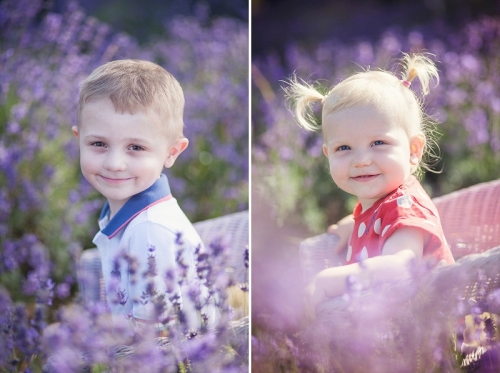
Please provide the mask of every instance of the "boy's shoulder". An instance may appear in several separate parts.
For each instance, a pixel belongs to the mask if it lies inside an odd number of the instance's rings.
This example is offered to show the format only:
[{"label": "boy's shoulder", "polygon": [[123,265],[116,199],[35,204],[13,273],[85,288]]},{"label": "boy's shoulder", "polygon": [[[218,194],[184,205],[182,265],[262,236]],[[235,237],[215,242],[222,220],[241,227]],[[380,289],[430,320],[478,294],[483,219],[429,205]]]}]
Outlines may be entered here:
[{"label": "boy's shoulder", "polygon": [[167,247],[182,238],[181,242],[192,249],[204,245],[197,231],[179,206],[175,198],[171,198],[153,205],[142,211],[130,221],[124,229],[122,234],[117,236],[118,240],[118,246],[128,245],[133,249],[130,245],[134,246],[141,242],[147,241],[148,245],[161,245]]},{"label": "boy's shoulder", "polygon": [[143,229],[146,224],[150,230],[157,226],[160,229],[165,229],[174,233],[181,233],[186,236],[198,236],[193,225],[178,204],[176,199],[172,197],[170,199],[162,201],[151,206],[144,210],[130,221],[126,229],[127,231],[131,232],[137,229]]},{"label": "boy's shoulder", "polygon": [[[110,221],[106,219],[110,212],[109,205],[110,204],[106,203],[101,213],[101,217],[99,223],[101,230],[94,239],[94,243],[99,240],[99,237],[103,236],[102,241],[112,240],[114,244],[120,246],[126,241],[140,237],[156,237],[162,239],[176,237],[180,235],[190,239],[187,240],[196,246],[201,241],[197,232],[178,204],[176,199],[171,194],[167,179],[163,174],[150,188],[130,198],[127,202]],[[109,246],[106,242],[104,245]]]}]

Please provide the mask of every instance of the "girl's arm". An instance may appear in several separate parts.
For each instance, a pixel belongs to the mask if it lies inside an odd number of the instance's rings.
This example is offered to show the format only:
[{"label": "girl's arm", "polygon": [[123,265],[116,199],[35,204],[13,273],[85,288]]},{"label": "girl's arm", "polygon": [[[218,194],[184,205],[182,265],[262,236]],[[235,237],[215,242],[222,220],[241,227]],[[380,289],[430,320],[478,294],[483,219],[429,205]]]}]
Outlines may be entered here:
[{"label": "girl's arm", "polygon": [[382,255],[377,257],[369,258],[363,261],[363,268],[357,263],[339,267],[333,267],[321,271],[309,285],[306,289],[306,312],[310,318],[314,316],[316,306],[326,299],[342,295],[346,292],[346,281],[348,276],[361,274],[370,279],[376,281],[387,281],[399,277],[407,277],[409,274],[409,263],[414,260],[420,260],[422,257],[426,235],[423,231],[416,228],[407,227],[398,229],[388,238],[384,245]]}]

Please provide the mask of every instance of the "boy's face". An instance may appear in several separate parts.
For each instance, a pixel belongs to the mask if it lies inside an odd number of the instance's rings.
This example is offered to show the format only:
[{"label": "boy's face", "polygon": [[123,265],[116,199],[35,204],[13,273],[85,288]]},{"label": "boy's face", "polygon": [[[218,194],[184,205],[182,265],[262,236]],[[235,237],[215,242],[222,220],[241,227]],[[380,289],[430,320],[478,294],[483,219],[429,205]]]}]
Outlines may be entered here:
[{"label": "boy's face", "polygon": [[163,168],[172,166],[176,158],[187,147],[187,139],[180,139],[175,142],[168,139],[166,134],[160,132],[161,125],[159,116],[151,109],[147,112],[139,111],[133,114],[127,112],[121,113],[116,111],[111,100],[106,98],[86,104],[82,110],[80,128],[73,127],[73,132],[79,137],[81,167],[83,175],[93,187],[106,197],[109,203],[112,216],[134,195],[143,191],[151,186],[159,177]]},{"label": "boy's face", "polygon": [[378,110],[374,105],[364,105],[351,107],[325,116],[323,120],[323,129],[325,137],[325,144],[322,149],[329,160],[331,176],[336,184],[345,191],[358,197],[364,211],[370,207],[379,199],[384,197],[403,183],[411,174],[411,169],[420,161],[424,140],[420,135],[410,139],[402,126],[394,123],[394,119],[386,111]]}]

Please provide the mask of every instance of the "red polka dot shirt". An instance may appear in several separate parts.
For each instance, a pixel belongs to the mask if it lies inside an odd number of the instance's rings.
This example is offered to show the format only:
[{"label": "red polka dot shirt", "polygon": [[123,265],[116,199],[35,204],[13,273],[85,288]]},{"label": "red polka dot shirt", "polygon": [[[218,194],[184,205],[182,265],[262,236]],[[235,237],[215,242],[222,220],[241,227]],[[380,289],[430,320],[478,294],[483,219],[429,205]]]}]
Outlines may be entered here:
[{"label": "red polka dot shirt", "polygon": [[413,175],[408,180],[386,197],[379,200],[365,212],[361,213],[362,207],[360,203],[356,205],[353,213],[355,222],[354,228],[347,251],[346,264],[356,263],[361,260],[381,255],[383,247],[386,241],[395,230],[402,227],[415,227],[431,235],[423,250],[423,259],[429,259],[434,265],[443,260],[448,264],[454,263],[453,256],[444,236],[437,209],[419,182]]}]

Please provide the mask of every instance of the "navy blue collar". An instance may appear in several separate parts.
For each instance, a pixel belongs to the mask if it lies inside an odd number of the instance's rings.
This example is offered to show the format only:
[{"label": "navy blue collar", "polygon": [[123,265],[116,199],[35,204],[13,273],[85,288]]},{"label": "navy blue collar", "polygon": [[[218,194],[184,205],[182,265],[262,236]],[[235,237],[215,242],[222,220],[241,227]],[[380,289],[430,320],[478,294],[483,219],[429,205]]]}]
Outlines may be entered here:
[{"label": "navy blue collar", "polygon": [[[145,190],[131,197],[121,208],[101,232],[106,235],[110,239],[129,223],[132,219],[151,206],[159,202],[172,198],[170,188],[167,177],[163,174],[159,177],[152,186]],[[107,200],[101,212],[99,220],[102,220],[105,216],[110,214],[110,208]]]}]

